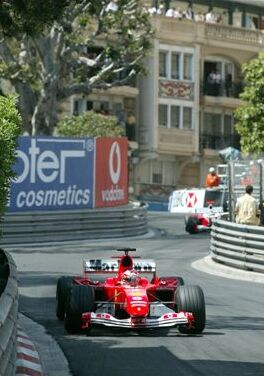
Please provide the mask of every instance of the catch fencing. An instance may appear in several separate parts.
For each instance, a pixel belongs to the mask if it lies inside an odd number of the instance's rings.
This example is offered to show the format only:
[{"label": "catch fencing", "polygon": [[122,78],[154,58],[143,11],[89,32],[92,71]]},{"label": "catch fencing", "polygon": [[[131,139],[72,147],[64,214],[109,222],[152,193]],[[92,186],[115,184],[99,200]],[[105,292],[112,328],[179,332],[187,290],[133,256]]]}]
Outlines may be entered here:
[{"label": "catch fencing", "polygon": [[264,161],[261,159],[257,160],[241,160],[231,161],[226,165],[220,165],[219,170],[223,172],[220,175],[223,182],[227,186],[228,190],[229,214],[229,220],[234,222],[234,209],[237,198],[245,193],[245,187],[249,184],[253,186],[253,195],[257,200],[259,204],[263,201],[264,173]]},{"label": "catch fencing", "polygon": [[1,260],[0,265],[0,284],[1,288],[0,303],[0,365],[0,375],[5,376],[14,376],[16,371],[17,343],[17,330],[18,308],[18,290],[16,266],[11,256],[6,252],[0,249],[0,256]]},{"label": "catch fencing", "polygon": [[213,223],[211,234],[211,246],[210,244],[211,258],[217,262],[229,266],[244,270],[264,273],[264,227],[260,226],[251,226],[238,224],[222,220],[218,220]]}]

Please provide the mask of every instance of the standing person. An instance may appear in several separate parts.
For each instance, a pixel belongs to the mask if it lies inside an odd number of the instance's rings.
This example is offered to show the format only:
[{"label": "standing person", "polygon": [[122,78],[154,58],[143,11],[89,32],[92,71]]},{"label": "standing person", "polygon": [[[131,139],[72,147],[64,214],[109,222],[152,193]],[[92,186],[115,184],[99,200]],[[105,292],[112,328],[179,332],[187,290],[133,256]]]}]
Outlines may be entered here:
[{"label": "standing person", "polygon": [[253,187],[252,185],[247,185],[245,189],[245,194],[239,198],[238,199],[235,207],[236,223],[240,224],[253,225],[258,225],[259,223],[259,216],[258,207],[256,199],[252,197]]},{"label": "standing person", "polygon": [[220,183],[220,177],[217,175],[214,167],[211,167],[209,170],[209,172],[206,178],[205,184],[206,188],[218,187]]}]

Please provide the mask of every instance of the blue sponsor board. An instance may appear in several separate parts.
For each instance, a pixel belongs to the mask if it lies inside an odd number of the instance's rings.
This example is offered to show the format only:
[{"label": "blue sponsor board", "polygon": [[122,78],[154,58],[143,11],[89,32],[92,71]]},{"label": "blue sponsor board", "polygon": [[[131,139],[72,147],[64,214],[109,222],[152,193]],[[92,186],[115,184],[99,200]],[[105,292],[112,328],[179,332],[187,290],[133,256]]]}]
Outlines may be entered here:
[{"label": "blue sponsor board", "polygon": [[75,138],[37,137],[20,137],[17,152],[17,159],[14,167],[17,177],[11,184],[8,208],[8,212],[18,212],[48,210],[65,210],[85,208],[92,208],[93,204],[93,192],[94,138],[85,138],[81,139]]}]

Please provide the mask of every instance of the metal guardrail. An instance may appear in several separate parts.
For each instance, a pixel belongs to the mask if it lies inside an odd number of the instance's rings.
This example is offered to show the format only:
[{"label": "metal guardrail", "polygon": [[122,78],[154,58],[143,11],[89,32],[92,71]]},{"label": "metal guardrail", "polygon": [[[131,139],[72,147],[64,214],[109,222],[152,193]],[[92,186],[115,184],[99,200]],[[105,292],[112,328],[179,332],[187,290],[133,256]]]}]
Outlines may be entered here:
[{"label": "metal guardrail", "polygon": [[[7,376],[14,376],[16,369],[17,345],[17,330],[18,308],[18,290],[17,281],[16,266],[11,256],[6,252],[0,250],[1,259],[0,268],[0,279],[1,283],[5,282],[4,279],[6,279],[5,287],[0,296],[0,368],[0,375]],[[3,259],[5,259],[5,263],[3,265]],[[6,276],[6,271],[7,269],[8,276]]]},{"label": "metal guardrail", "polygon": [[24,243],[38,243],[67,241],[93,239],[100,238],[113,238],[131,236],[138,236],[146,234],[148,230],[147,210],[147,206],[131,205],[109,208],[80,210],[70,211],[39,212],[8,214],[3,218],[2,225],[3,236],[0,240],[0,246],[6,246]]},{"label": "metal guardrail", "polygon": [[211,243],[210,248],[211,254],[211,258],[215,261],[222,264],[244,270],[264,273],[264,227],[260,226],[251,226],[238,224],[222,220],[218,220],[213,222],[211,233]]}]

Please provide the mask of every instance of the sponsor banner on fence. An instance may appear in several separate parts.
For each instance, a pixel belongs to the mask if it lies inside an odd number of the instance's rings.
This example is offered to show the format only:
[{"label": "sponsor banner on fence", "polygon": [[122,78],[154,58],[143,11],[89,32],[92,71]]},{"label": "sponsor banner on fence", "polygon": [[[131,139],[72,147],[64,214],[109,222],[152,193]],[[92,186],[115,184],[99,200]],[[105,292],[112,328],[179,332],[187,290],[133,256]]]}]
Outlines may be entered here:
[{"label": "sponsor banner on fence", "polygon": [[177,190],[172,193],[169,199],[169,211],[173,213],[195,213],[198,208],[202,208],[204,205],[205,189],[185,189],[183,190]]},{"label": "sponsor banner on fence", "polygon": [[95,207],[106,207],[127,204],[128,200],[128,173],[127,169],[128,155],[128,142],[126,138],[105,138],[104,137],[96,139],[96,152],[95,175],[95,189],[94,193],[95,203]]},{"label": "sponsor banner on fence", "polygon": [[81,139],[75,138],[70,139],[66,138],[46,137],[20,137],[17,153],[17,160],[14,166],[14,170],[17,174],[17,178],[11,184],[8,208],[9,212],[48,210],[62,210],[86,208],[92,208],[93,200],[93,176],[94,154],[94,138],[85,138]]},{"label": "sponsor banner on fence", "polygon": [[215,188],[209,189],[200,188],[194,189],[190,189],[176,190],[172,192],[169,199],[169,203],[168,210],[173,213],[205,213],[214,211],[215,212],[223,212],[224,207],[226,210],[227,190]]}]

